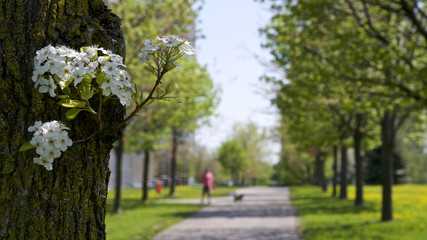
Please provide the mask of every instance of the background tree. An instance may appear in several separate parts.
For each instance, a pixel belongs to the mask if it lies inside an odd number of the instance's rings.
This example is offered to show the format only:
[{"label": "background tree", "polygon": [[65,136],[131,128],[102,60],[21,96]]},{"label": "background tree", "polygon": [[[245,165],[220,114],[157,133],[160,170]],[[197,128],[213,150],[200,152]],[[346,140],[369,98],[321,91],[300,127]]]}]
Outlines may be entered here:
[{"label": "background tree", "polygon": [[221,164],[224,170],[230,173],[230,177],[234,185],[240,181],[244,166],[247,164],[246,156],[243,148],[240,142],[235,139],[234,139],[223,142],[218,150],[218,160]]},{"label": "background tree", "polygon": [[253,122],[250,121],[242,124],[238,123],[234,124],[233,131],[230,136],[231,139],[234,139],[240,142],[246,157],[246,161],[247,163],[244,168],[243,174],[241,177],[243,182],[250,181],[250,184],[255,185],[259,182],[262,184],[269,184],[272,174],[272,167],[270,163],[271,151],[268,147],[268,135],[266,129],[261,129]]},{"label": "background tree", "polygon": [[[118,139],[119,135],[111,134],[100,135],[82,144],[75,144],[65,152],[54,164],[52,171],[48,171],[43,167],[33,163],[34,152],[18,152],[19,147],[31,137],[26,128],[33,125],[35,121],[45,121],[56,119],[66,122],[71,127],[70,138],[77,139],[88,136],[97,129],[97,123],[88,114],[82,113],[70,124],[65,120],[63,111],[54,99],[39,93],[33,86],[31,78],[33,67],[33,61],[36,51],[49,44],[56,45],[64,45],[76,49],[90,45],[97,45],[124,56],[124,41],[119,19],[105,7],[101,0],[85,1],[78,0],[65,3],[57,1],[1,1],[0,28],[0,43],[1,47],[0,60],[0,87],[3,98],[0,104],[3,110],[0,114],[2,121],[0,125],[1,138],[0,169],[0,239],[105,239],[105,222],[107,189],[109,173],[108,161],[113,142]],[[124,115],[124,109],[118,101],[110,101],[103,106],[105,122],[111,124],[121,121]]]},{"label": "background tree", "polygon": [[[200,1],[194,0],[181,0],[177,1],[169,0],[159,2],[136,0],[123,0],[111,3],[112,8],[123,18],[123,28],[125,32],[125,37],[127,45],[127,62],[130,74],[134,79],[138,79],[137,83],[143,92],[150,90],[146,87],[154,84],[146,77],[148,73],[141,66],[137,64],[140,61],[138,56],[146,38],[158,35],[179,35],[193,42],[195,41],[197,32],[195,22],[201,6]],[[179,82],[183,82],[176,87],[175,96],[179,96],[178,102],[173,103],[169,102],[162,102],[150,105],[146,111],[148,114],[143,113],[140,119],[135,121],[131,124],[129,132],[132,132],[128,142],[134,144],[139,142],[144,144],[137,144],[145,153],[145,165],[144,169],[148,169],[150,152],[155,148],[154,144],[168,139],[167,135],[164,134],[165,131],[176,132],[170,129],[171,122],[178,123],[172,119],[176,112],[180,111],[179,106],[190,103],[192,98],[197,99],[197,104],[192,104],[191,107],[213,104],[216,100],[212,100],[216,97],[214,90],[210,91],[213,86],[206,70],[193,58],[182,63],[178,69],[181,73],[166,77],[163,84],[164,88],[168,83]],[[143,199],[148,198],[147,189],[147,181],[143,180]],[[195,92],[189,89],[195,87],[199,87],[204,86]],[[174,177],[172,177],[172,185],[171,192],[174,191]],[[189,115],[190,122],[196,121]],[[199,114],[203,112],[199,109],[195,109]],[[174,166],[176,160],[172,160],[172,166]],[[176,150],[171,154],[176,157]],[[199,86],[195,83],[200,80]],[[191,115],[197,118],[196,114]],[[195,129],[190,128],[190,132]],[[176,171],[171,171],[173,175]],[[187,74],[188,70],[192,72]],[[184,98],[187,99],[184,104]]]},{"label": "background tree", "polygon": [[[423,80],[419,77],[422,71],[419,64],[425,60],[422,53],[426,50],[419,46],[425,43],[419,35],[415,34],[411,25],[405,17],[397,12],[385,10],[381,5],[388,1],[325,1],[286,1],[273,7],[279,12],[272,20],[272,25],[265,29],[266,34],[272,41],[266,44],[273,49],[275,62],[286,69],[288,79],[294,81],[300,78],[305,82],[312,80],[311,75],[319,75],[312,85],[325,84],[325,88],[333,88],[342,87],[343,91],[332,91],[335,97],[342,96],[339,101],[350,119],[357,120],[352,123],[348,121],[346,128],[353,131],[353,136],[356,160],[357,192],[356,204],[363,204],[362,191],[361,163],[360,150],[362,145],[360,141],[365,133],[360,130],[366,130],[366,124],[363,119],[368,119],[366,114],[372,116],[372,112],[379,113],[376,118],[382,129],[381,140],[383,148],[384,183],[383,216],[384,221],[392,220],[390,170],[392,166],[390,158],[396,131],[414,105],[426,105],[417,89],[424,87]],[[308,60],[313,59],[312,55],[317,57],[312,65]],[[341,183],[344,183],[345,176],[342,171]],[[332,79],[340,81],[335,83]],[[346,94],[336,95],[343,92]]]},{"label": "background tree", "polygon": [[174,73],[166,77],[167,80],[175,82],[175,94],[179,97],[179,101],[172,101],[167,106],[167,112],[171,114],[166,123],[170,128],[171,132],[171,178],[170,195],[174,195],[175,189],[176,164],[178,148],[180,141],[185,141],[185,136],[193,133],[200,125],[208,122],[208,117],[212,115],[218,103],[218,89],[213,84],[212,80],[209,75],[206,68],[199,65],[195,59],[188,59],[185,61],[181,61],[181,68],[174,69]]}]

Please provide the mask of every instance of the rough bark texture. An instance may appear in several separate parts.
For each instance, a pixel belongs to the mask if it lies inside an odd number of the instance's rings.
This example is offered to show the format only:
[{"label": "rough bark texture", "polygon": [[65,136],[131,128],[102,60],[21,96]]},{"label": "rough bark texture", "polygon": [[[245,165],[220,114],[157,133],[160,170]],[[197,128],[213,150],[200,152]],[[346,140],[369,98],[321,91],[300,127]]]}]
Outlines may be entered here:
[{"label": "rough bark texture", "polygon": [[[60,120],[71,128],[70,137],[75,140],[83,138],[93,133],[97,126],[96,122],[84,112],[71,122],[65,121],[63,116],[66,109],[61,109],[56,100],[45,94],[38,93],[31,80],[35,52],[48,44],[57,45],[62,44],[76,49],[89,45],[98,45],[124,56],[124,41],[119,19],[106,8],[101,0],[34,0],[30,1],[18,0],[2,0],[0,6],[0,143],[0,239],[105,239],[105,223],[107,188],[109,173],[108,161],[112,144],[117,138],[116,134],[102,135],[80,144],[75,144],[53,163],[53,171],[48,171],[42,166],[33,163],[33,159],[36,155],[35,151],[17,152],[20,146],[31,139],[32,135],[26,129],[37,121],[45,121]],[[117,101],[106,105],[103,110],[105,125],[123,119],[124,110]]]},{"label": "rough bark texture", "polygon": [[341,167],[340,186],[340,194],[339,198],[342,199],[347,199],[347,170],[348,166],[347,151],[347,147],[341,147]]},{"label": "rough bark texture", "polygon": [[144,161],[143,178],[143,195],[142,200],[144,201],[148,200],[148,173],[150,158],[150,150],[147,149],[143,151],[145,156]]},{"label": "rough bark texture", "polygon": [[381,124],[381,134],[382,146],[381,150],[382,170],[382,182],[383,188],[382,193],[382,221],[393,221],[392,198],[393,172],[393,154],[395,134],[394,127],[394,121],[395,115],[390,112],[391,111],[386,111],[382,119]]}]

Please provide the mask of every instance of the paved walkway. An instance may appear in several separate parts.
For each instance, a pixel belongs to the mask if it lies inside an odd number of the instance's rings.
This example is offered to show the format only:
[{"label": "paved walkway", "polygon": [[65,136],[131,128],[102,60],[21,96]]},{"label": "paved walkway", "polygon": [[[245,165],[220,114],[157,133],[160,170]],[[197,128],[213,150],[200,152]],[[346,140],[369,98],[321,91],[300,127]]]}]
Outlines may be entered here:
[{"label": "paved walkway", "polygon": [[[244,194],[243,201],[234,203],[232,196],[212,199],[212,204],[204,208],[199,212],[176,224],[157,235],[153,240],[259,240],[300,240],[297,229],[298,221],[295,215],[295,211],[290,203],[288,188],[258,187],[254,188],[245,188],[237,191],[238,194]],[[200,199],[194,200],[178,200],[178,202],[189,202],[200,203]]]}]

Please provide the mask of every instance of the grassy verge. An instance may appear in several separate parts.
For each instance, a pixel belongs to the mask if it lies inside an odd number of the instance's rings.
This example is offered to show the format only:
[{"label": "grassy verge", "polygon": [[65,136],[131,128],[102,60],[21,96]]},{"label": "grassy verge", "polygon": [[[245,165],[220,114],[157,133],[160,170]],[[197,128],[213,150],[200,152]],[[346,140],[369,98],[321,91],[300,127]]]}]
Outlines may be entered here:
[{"label": "grassy verge", "polygon": [[349,186],[349,200],[341,200],[330,197],[332,192],[324,193],[316,187],[291,187],[291,198],[300,218],[300,228],[304,235],[305,240],[335,239],[386,240],[427,240],[427,186],[423,185],[399,185],[393,187],[394,222],[381,222],[381,186],[365,186],[364,191],[365,205],[361,207],[354,207],[355,187]]},{"label": "grassy verge", "polygon": [[[164,189],[163,194],[157,194],[154,189],[150,189],[149,194],[149,200],[144,204],[141,200],[142,195],[141,190],[135,189],[123,189],[122,194],[122,215],[112,215],[114,196],[114,191],[109,192],[107,200],[107,210],[106,223],[107,239],[112,240],[134,240],[132,239],[146,240],[150,239],[163,230],[172,225],[182,220],[186,217],[200,210],[205,205],[193,204],[183,204],[159,203],[155,201],[157,199],[170,198],[168,189]],[[199,198],[201,194],[201,188],[177,186],[174,198]],[[237,188],[219,187],[213,192],[213,196],[217,197],[222,196],[227,196]]]},{"label": "grassy verge", "polygon": [[[202,193],[202,188],[200,187],[181,186],[177,186],[175,190],[175,194],[172,198],[169,194],[169,188],[163,188],[162,193],[158,194],[155,189],[149,189],[148,198],[152,200],[157,199],[181,198],[200,198]],[[142,199],[142,191],[139,189],[122,189],[122,199]],[[240,187],[217,187],[212,193],[212,197],[218,197],[227,196],[231,193]],[[114,199],[115,190],[111,189],[113,190],[109,190],[108,197],[108,201]]]}]

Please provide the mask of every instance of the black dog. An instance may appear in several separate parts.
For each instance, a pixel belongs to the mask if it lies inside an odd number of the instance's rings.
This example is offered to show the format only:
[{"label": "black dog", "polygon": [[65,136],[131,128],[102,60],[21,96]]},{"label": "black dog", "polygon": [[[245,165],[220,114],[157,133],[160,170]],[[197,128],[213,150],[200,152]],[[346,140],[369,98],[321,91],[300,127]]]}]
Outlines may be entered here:
[{"label": "black dog", "polygon": [[239,194],[233,193],[234,198],[234,202],[241,201],[243,200],[244,194]]}]

